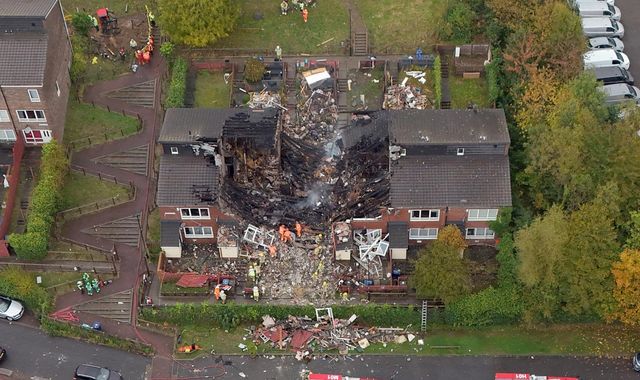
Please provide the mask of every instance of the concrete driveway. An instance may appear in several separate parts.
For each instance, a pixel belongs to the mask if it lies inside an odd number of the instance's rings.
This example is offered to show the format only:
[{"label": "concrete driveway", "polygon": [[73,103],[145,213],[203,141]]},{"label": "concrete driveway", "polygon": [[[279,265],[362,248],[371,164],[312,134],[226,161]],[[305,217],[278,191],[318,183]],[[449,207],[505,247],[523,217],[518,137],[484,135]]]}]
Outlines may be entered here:
[{"label": "concrete driveway", "polygon": [[631,63],[630,68],[631,73],[636,80],[640,79],[640,2],[637,0],[616,0],[615,4],[620,8],[622,15],[621,22],[625,29],[625,36],[623,40],[625,47],[624,51],[629,57]]}]

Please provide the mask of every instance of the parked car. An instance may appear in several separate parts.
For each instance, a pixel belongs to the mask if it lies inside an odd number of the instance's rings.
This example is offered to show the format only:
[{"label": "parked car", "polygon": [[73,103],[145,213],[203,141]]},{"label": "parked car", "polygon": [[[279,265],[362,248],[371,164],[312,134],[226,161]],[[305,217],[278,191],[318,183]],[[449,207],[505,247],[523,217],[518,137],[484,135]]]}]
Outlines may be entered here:
[{"label": "parked car", "polygon": [[0,296],[0,318],[4,318],[10,321],[18,320],[23,316],[24,310],[23,305],[19,302],[8,297]]},{"label": "parked car", "polygon": [[84,379],[91,380],[123,380],[123,379],[120,373],[106,368],[88,364],[82,364],[77,367],[74,374],[74,380]]},{"label": "parked car", "polygon": [[589,38],[596,37],[615,37],[624,38],[624,26],[619,22],[607,17],[589,17],[587,18],[581,18],[584,35]]},{"label": "parked car", "polygon": [[635,354],[632,361],[633,367],[633,368],[636,372],[640,372],[640,352]]},{"label": "parked car", "polygon": [[630,67],[630,62],[628,56],[624,53],[616,51],[613,49],[601,49],[589,51],[583,55],[584,70],[600,67],[618,66],[627,69]]},{"label": "parked car", "polygon": [[612,66],[610,67],[602,67],[594,68],[593,71],[595,75],[597,81],[599,81],[606,85],[609,84],[624,83],[634,85],[634,79],[627,69],[619,67]]},{"label": "parked car", "polygon": [[599,17],[608,17],[614,20],[619,21],[621,18],[621,12],[619,8],[613,5],[608,4],[603,1],[594,1],[590,2],[582,2],[578,3],[576,7],[578,13],[582,18]]},{"label": "parked car", "polygon": [[0,363],[5,359],[6,355],[6,350],[2,347],[0,347]]},{"label": "parked car", "polygon": [[637,87],[626,84],[611,84],[600,87],[600,90],[604,92],[605,96],[605,103],[609,105],[618,104],[631,101],[637,103],[635,104],[640,104],[640,91]]},{"label": "parked car", "polygon": [[596,1],[597,2],[604,2],[610,5],[615,5],[615,0],[568,0],[569,3],[575,7],[582,3],[587,3]]},{"label": "parked car", "polygon": [[588,40],[588,46],[590,50],[604,49],[611,48],[617,51],[623,52],[624,48],[624,44],[619,38],[615,37],[595,37]]}]

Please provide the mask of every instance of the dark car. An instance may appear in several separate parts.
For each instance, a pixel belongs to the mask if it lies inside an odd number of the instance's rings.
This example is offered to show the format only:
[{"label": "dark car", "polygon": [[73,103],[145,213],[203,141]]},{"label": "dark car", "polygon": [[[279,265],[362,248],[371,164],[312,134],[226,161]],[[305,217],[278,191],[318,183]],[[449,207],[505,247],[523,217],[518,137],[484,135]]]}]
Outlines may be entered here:
[{"label": "dark car", "polygon": [[636,353],[633,358],[632,365],[633,363],[633,368],[636,372],[640,372],[640,353]]},{"label": "dark car", "polygon": [[115,371],[109,369],[88,364],[84,364],[77,367],[74,374],[74,379],[103,380],[123,380],[121,374]]},{"label": "dark car", "polygon": [[596,79],[606,85],[611,84],[625,83],[627,84],[634,85],[634,79],[629,72],[629,71],[623,68],[619,67],[609,66],[611,67],[598,67],[593,69]]},{"label": "dark car", "polygon": [[4,348],[0,347],[0,362],[2,362],[6,356],[6,350]]}]

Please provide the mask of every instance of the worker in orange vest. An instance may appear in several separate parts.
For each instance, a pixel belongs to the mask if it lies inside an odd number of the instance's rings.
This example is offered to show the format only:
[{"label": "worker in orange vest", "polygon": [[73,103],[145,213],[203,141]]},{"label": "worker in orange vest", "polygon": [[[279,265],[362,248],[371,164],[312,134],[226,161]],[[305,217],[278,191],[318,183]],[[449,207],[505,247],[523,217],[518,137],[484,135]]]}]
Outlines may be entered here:
[{"label": "worker in orange vest", "polygon": [[303,8],[302,13],[303,19],[305,24],[306,22],[307,24],[308,18],[308,10],[307,8]]},{"label": "worker in orange vest", "polygon": [[292,241],[291,231],[287,228],[285,228],[284,236],[284,240],[285,242],[289,242]]},{"label": "worker in orange vest", "polygon": [[280,239],[281,241],[285,241],[284,236],[285,231],[286,229],[285,225],[280,225],[279,227],[279,231]]},{"label": "worker in orange vest", "polygon": [[270,245],[269,248],[269,253],[272,258],[274,258],[275,257],[277,252],[276,247],[275,245]]},{"label": "worker in orange vest", "polygon": [[220,286],[218,285],[216,285],[214,291],[214,297],[217,303],[218,299],[219,301],[220,295]]}]

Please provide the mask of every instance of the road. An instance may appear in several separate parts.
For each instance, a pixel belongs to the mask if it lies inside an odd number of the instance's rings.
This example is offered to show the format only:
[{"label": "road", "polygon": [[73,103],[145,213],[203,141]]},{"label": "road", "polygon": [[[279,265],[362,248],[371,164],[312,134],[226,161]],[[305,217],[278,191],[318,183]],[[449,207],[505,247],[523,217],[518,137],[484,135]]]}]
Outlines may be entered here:
[{"label": "road", "polygon": [[571,357],[503,357],[475,356],[420,357],[386,356],[354,356],[352,360],[344,360],[334,361],[322,359],[311,361],[307,366],[291,357],[264,358],[232,357],[224,357],[222,363],[212,358],[204,358],[189,362],[174,362],[174,374],[179,379],[193,376],[214,375],[221,373],[219,365],[223,364],[227,374],[215,379],[232,380],[250,379],[271,380],[291,380],[300,379],[299,373],[306,368],[317,373],[339,374],[356,377],[372,376],[379,380],[453,380],[458,379],[481,380],[493,380],[496,372],[523,372],[541,375],[556,375],[573,376],[577,375],[586,380],[613,380],[640,379],[640,374],[635,373],[630,366],[630,360],[624,359],[581,358]]},{"label": "road", "polygon": [[616,5],[620,8],[622,16],[621,21],[625,29],[625,36],[623,40],[625,47],[624,52],[629,56],[630,62],[630,71],[632,75],[636,80],[636,87],[640,79],[640,3],[636,0],[616,0]]},{"label": "road", "polygon": [[44,333],[34,328],[15,323],[10,324],[2,319],[0,323],[0,343],[7,351],[7,357],[0,365],[0,367],[31,376],[36,376],[48,379],[71,379],[78,364],[86,363],[104,366],[120,371],[126,380],[141,380],[145,378],[145,372],[150,362],[149,358],[105,347],[99,346],[64,338],[49,337]]}]

